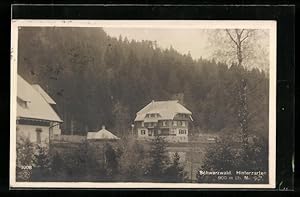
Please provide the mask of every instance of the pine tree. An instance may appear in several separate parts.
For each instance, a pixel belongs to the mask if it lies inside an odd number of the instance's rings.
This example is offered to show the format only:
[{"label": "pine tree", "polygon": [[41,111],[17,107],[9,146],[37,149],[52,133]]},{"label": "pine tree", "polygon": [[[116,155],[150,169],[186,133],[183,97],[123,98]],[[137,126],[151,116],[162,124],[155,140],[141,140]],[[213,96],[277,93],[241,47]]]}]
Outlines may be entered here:
[{"label": "pine tree", "polygon": [[184,182],[186,174],[185,170],[184,172],[184,167],[182,166],[181,165],[179,161],[180,161],[180,157],[178,153],[176,151],[172,157],[172,161],[170,165],[167,168],[165,172],[165,175],[168,182]]},{"label": "pine tree", "polygon": [[129,132],[130,122],[129,111],[127,107],[119,101],[115,103],[113,107],[113,113],[115,117],[114,116],[115,122],[115,130],[121,138],[128,136]]},{"label": "pine tree", "polygon": [[149,167],[149,173],[150,177],[156,180],[157,180],[161,179],[164,174],[164,173],[169,161],[168,162],[168,157],[166,151],[166,143],[163,137],[157,136],[156,136],[151,143],[151,149],[149,153],[149,155],[151,159]]},{"label": "pine tree", "polygon": [[[206,60],[202,58],[196,61],[187,55],[181,54],[173,48],[163,50],[152,41],[132,42],[125,38],[119,39],[108,36],[102,28],[59,28],[45,27],[41,28],[28,27],[19,29],[18,71],[29,83],[38,83],[56,101],[58,113],[64,121],[62,126],[63,132],[70,132],[73,124],[75,134],[86,135],[86,127],[90,130],[98,129],[102,124],[117,127],[121,116],[112,113],[117,102],[121,103],[126,112],[128,125],[134,119],[135,113],[151,100],[168,100],[176,93],[184,93],[185,106],[193,113],[194,120],[193,124],[201,130],[214,131],[225,131],[260,134],[268,138],[268,76],[264,73],[252,70],[243,64],[249,64],[240,54],[244,52],[245,48],[241,47],[237,53],[229,53],[234,56],[230,59],[223,56],[217,56],[226,60],[223,66],[212,60]],[[248,30],[244,30],[240,39],[243,43],[255,40],[248,34]],[[224,47],[221,43],[213,49],[221,48],[223,52],[231,49],[237,51],[236,47]],[[227,37],[227,44],[234,44],[223,29],[222,41]],[[237,39],[235,30],[230,30],[230,35]],[[241,29],[236,32],[241,35]],[[254,63],[251,67],[258,67]],[[245,83],[240,83],[243,78]],[[256,108],[259,103],[261,108]],[[32,56],[38,52],[38,56]],[[230,67],[232,63],[236,65]],[[120,125],[124,125],[121,120]]]}]

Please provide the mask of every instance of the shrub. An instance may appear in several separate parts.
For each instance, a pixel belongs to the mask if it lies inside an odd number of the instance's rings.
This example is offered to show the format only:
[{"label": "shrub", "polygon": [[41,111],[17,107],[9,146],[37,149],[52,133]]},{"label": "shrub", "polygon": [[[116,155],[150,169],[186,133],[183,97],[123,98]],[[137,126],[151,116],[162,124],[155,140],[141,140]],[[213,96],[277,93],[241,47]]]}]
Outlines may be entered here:
[{"label": "shrub", "polygon": [[31,177],[31,169],[33,165],[34,151],[34,145],[30,141],[28,138],[19,137],[17,141],[16,148],[16,180],[19,181],[29,181]]},{"label": "shrub", "polygon": [[124,143],[120,144],[120,148],[122,151],[119,162],[120,168],[120,180],[129,181],[139,181],[143,180],[148,167],[148,160],[147,153],[143,145],[138,142],[138,141],[134,139],[128,138]]},{"label": "shrub", "polygon": [[[198,170],[196,177],[198,182],[204,183],[215,182],[219,182],[217,176],[207,175],[201,175],[199,170],[212,172],[215,171],[230,171],[235,172],[236,170],[249,171],[268,171],[268,151],[267,142],[261,138],[255,137],[253,142],[238,142],[234,141],[234,137],[224,136],[218,140],[216,144],[207,149],[207,150],[203,164]],[[267,182],[267,176],[265,176],[263,182]]]},{"label": "shrub", "polygon": [[186,173],[184,170],[184,167],[180,165],[180,157],[178,153],[176,151],[172,157],[172,161],[170,165],[169,165],[165,171],[165,176],[167,181],[170,182],[183,182],[185,181]]},{"label": "shrub", "polygon": [[51,159],[49,153],[48,147],[40,145],[36,145],[35,151],[34,152],[33,165],[31,181],[44,181],[48,180],[51,173]]}]

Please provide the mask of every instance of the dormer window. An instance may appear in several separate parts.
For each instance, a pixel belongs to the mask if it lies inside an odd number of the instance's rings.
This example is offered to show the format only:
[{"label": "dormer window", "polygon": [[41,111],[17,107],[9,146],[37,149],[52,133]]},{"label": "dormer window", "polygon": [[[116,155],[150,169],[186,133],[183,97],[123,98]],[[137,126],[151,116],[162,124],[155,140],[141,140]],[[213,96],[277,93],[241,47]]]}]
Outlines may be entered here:
[{"label": "dormer window", "polygon": [[180,114],[180,117],[185,118],[187,118],[187,115],[185,114]]},{"label": "dormer window", "polygon": [[173,126],[177,126],[177,121],[173,121]]},{"label": "dormer window", "polygon": [[167,122],[165,121],[161,122],[163,123],[163,126],[167,126]]},{"label": "dormer window", "polygon": [[186,125],[185,121],[183,121],[181,122],[182,126],[186,126]]},{"label": "dormer window", "polygon": [[17,102],[20,106],[24,108],[28,108],[28,102],[30,101],[25,101],[21,99],[18,97],[17,98]]}]

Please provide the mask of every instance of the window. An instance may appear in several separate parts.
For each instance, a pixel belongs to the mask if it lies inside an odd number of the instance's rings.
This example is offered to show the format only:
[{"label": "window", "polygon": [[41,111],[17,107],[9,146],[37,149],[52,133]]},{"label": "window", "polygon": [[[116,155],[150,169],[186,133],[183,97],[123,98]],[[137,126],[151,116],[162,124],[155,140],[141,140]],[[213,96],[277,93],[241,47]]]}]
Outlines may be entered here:
[{"label": "window", "polygon": [[141,126],[144,127],[144,122],[141,122]]},{"label": "window", "polygon": [[162,135],[167,136],[171,134],[169,130],[170,129],[162,129],[161,132]]},{"label": "window", "polygon": [[165,121],[161,122],[163,123],[163,126],[167,126],[167,122]]},{"label": "window", "polygon": [[149,116],[154,117],[155,117],[155,114],[152,114]]},{"label": "window", "polygon": [[36,141],[39,145],[41,142],[41,135],[42,129],[38,128],[36,130]]},{"label": "window", "polygon": [[141,130],[140,133],[141,131],[141,135],[145,135],[146,134],[145,130]]},{"label": "window", "polygon": [[53,126],[49,128],[49,132],[50,136],[48,137],[53,138],[54,133],[54,129]]},{"label": "window", "polygon": [[28,108],[28,101],[25,101],[21,99],[18,97],[17,98],[17,103],[23,108]]},{"label": "window", "polygon": [[173,126],[177,126],[177,121],[173,121]]},{"label": "window", "polygon": [[185,121],[183,121],[181,122],[182,126],[186,126]]},{"label": "window", "polygon": [[179,134],[186,134],[186,130],[184,130],[180,129],[179,132]]},{"label": "window", "polygon": [[175,129],[171,129],[170,132],[170,134],[176,134],[176,130]]}]

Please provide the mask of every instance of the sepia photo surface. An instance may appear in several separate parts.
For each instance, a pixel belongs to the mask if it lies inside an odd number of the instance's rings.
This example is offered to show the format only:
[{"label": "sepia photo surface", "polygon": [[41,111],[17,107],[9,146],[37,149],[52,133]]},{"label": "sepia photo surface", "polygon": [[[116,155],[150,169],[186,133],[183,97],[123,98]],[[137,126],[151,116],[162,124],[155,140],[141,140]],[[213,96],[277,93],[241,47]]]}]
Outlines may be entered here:
[{"label": "sepia photo surface", "polygon": [[275,188],[276,118],[276,21],[191,21],[187,20],[155,21],[133,21],[19,20],[13,20],[11,42],[11,120],[10,143],[10,187],[15,188]]}]

